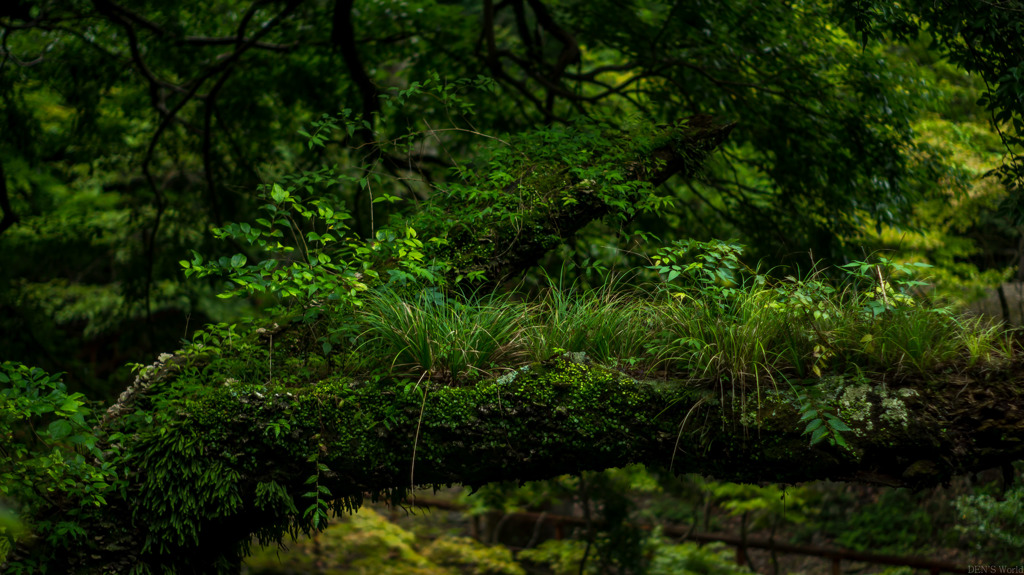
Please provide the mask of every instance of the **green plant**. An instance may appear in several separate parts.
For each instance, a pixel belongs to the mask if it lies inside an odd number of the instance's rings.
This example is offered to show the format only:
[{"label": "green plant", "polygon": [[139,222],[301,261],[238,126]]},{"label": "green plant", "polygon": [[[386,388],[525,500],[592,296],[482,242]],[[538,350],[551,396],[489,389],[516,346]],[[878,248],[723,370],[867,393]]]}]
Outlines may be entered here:
[{"label": "green plant", "polygon": [[727,548],[721,543],[702,545],[690,542],[684,542],[680,544],[661,543],[657,547],[648,572],[652,575],[743,575],[753,573],[748,567],[736,565],[735,552]]},{"label": "green plant", "polygon": [[899,550],[903,552],[914,550],[928,551],[951,543],[956,536],[952,529],[948,532],[940,531],[940,527],[944,522],[937,510],[924,505],[926,494],[905,489],[884,489],[877,498],[845,518],[841,525],[836,526],[836,544],[847,548],[881,553]]},{"label": "green plant", "polygon": [[[1007,339],[1011,337],[1011,333],[998,323],[990,323],[981,318],[961,318],[960,322],[962,346],[967,357],[967,362],[970,367],[987,363],[994,357],[1003,355],[1001,339]],[[1010,354],[1005,355],[1006,359],[1010,358]]]},{"label": "green plant", "polygon": [[[260,207],[267,217],[255,219],[255,225],[245,223],[228,225],[214,230],[216,237],[255,246],[269,254],[268,258],[251,265],[247,256],[241,253],[207,262],[202,255],[193,249],[193,259],[180,261],[187,277],[225,276],[234,286],[219,293],[220,297],[268,293],[276,297],[282,305],[289,301],[294,305],[318,297],[358,305],[358,293],[367,290],[366,282],[377,278],[377,274],[370,266],[372,248],[346,234],[348,227],[344,222],[351,217],[347,212],[337,211],[325,199],[310,195],[304,197],[299,186],[283,187],[276,183],[262,189],[262,195],[268,202]],[[316,183],[339,185],[349,179],[334,177]],[[317,181],[319,176],[307,176]]]},{"label": "green plant", "polygon": [[598,573],[598,567],[596,562],[582,563],[586,546],[586,542],[574,540],[548,540],[534,548],[521,550],[517,556],[518,561],[543,565],[556,575],[565,575],[585,573]]},{"label": "green plant", "polygon": [[957,531],[967,537],[973,551],[987,562],[1005,562],[1009,564],[1018,564],[1024,561],[1024,514],[1024,488],[1018,485],[1007,490],[1001,500],[988,494],[978,493],[960,496],[954,502],[958,515]]},{"label": "green plant", "polygon": [[[330,501],[334,498],[329,488],[321,483],[321,474],[332,473],[330,469],[318,460],[317,455],[319,450],[307,460],[315,465],[314,473],[306,479],[305,484],[311,486],[311,491],[304,493],[302,497],[314,500],[302,513],[302,518],[310,524],[312,531],[322,531],[327,527],[329,519]],[[320,449],[327,449],[322,445]]]},{"label": "green plant", "polygon": [[[727,309],[731,298],[738,293],[736,286],[744,282],[740,274],[746,268],[739,259],[744,250],[743,246],[733,242],[725,242],[716,239],[706,242],[693,239],[674,241],[670,247],[659,248],[651,258],[649,269],[656,270],[669,284],[678,278],[683,284],[682,289],[675,289],[673,295],[681,299],[690,299],[698,305],[713,304],[723,311]],[[764,276],[754,274],[755,283],[763,284],[765,280]]]},{"label": "green plant", "polygon": [[[786,364],[788,341],[785,336],[791,325],[786,315],[772,309],[773,293],[753,284],[740,288],[730,288],[727,301],[720,298],[721,293],[710,296],[715,305],[696,306],[688,299],[671,298],[659,309],[660,339],[651,349],[659,365],[672,373],[687,374],[691,378],[716,381],[723,396],[727,391],[745,407],[748,389],[753,389],[758,402],[762,399],[763,386],[774,385],[774,377]],[[727,306],[726,310],[716,304]]]},{"label": "green plant", "polygon": [[798,403],[798,409],[800,413],[800,422],[808,422],[801,435],[810,435],[810,446],[827,439],[830,445],[845,448],[849,447],[842,433],[854,431],[836,415],[827,411],[825,406],[816,400],[805,389],[798,392],[794,390]]},{"label": "green plant", "polygon": [[503,296],[495,295],[459,298],[439,292],[423,295],[410,301],[394,290],[385,288],[367,295],[365,306],[357,315],[364,328],[365,352],[381,357],[391,370],[423,379],[428,378],[454,382],[483,375],[498,369],[512,367],[525,358],[526,309]]},{"label": "green plant", "polygon": [[[0,539],[4,542],[1,548],[8,549],[30,530],[58,548],[85,537],[86,533],[77,523],[77,516],[107,504],[107,496],[114,490],[124,486],[116,464],[116,451],[102,449],[101,436],[92,428],[93,412],[82,393],[68,393],[59,373],[50,375],[38,367],[29,367],[16,362],[4,361],[0,366],[0,500],[14,505],[12,517],[5,509]],[[38,510],[55,505],[65,506],[74,511],[62,516],[37,515]]]},{"label": "green plant", "polygon": [[789,366],[793,368],[798,376],[803,377],[809,372],[821,377],[836,354],[834,331],[838,325],[850,320],[847,295],[820,277],[819,273],[804,279],[788,276],[773,286],[775,297],[768,304],[775,312],[784,317],[788,325],[781,330],[780,336],[785,341],[783,354]]},{"label": "green plant", "polygon": [[873,317],[916,305],[913,290],[926,286],[928,283],[914,278],[919,270],[932,267],[931,265],[919,262],[904,264],[882,256],[877,256],[876,261],[854,261],[840,266],[854,285],[856,291],[860,294],[864,313]]},{"label": "green plant", "polygon": [[645,371],[653,367],[653,362],[646,360],[648,339],[661,328],[649,294],[641,290],[624,287],[621,280],[613,280],[598,288],[584,289],[574,284],[565,285],[563,272],[558,281],[547,276],[548,285],[531,310],[533,324],[528,334],[530,353],[535,361],[544,361],[561,350],[585,354],[589,359],[602,363],[629,363],[632,369]]},{"label": "green plant", "polygon": [[[656,348],[661,361],[674,368],[729,383],[734,397],[746,398],[745,389],[752,382],[759,403],[762,383],[772,383],[773,373],[783,367],[786,360],[797,359],[804,354],[785,350],[785,344],[795,343],[788,335],[791,325],[785,313],[778,312],[783,307],[777,294],[768,289],[769,279],[742,263],[743,246],[732,242],[686,240],[658,250],[649,267],[661,274],[668,285],[667,291],[674,301],[663,308],[665,330],[662,334],[662,341]],[[670,283],[677,280],[682,282],[681,288]]]},{"label": "green plant", "polygon": [[[426,259],[424,242],[410,225],[374,226],[372,239],[365,240],[352,233],[348,225],[353,216],[343,208],[332,191],[340,187],[354,187],[369,193],[372,216],[374,204],[399,202],[398,197],[386,192],[374,192],[374,185],[380,187],[381,178],[374,165],[361,166],[362,176],[339,173],[331,167],[282,178],[282,182],[260,187],[262,216],[249,223],[230,223],[213,231],[217,238],[248,247],[250,253],[264,259],[250,264],[250,255],[243,253],[208,261],[198,252],[192,249],[192,259],[179,261],[187,277],[221,276],[230,283],[217,295],[222,298],[267,294],[273,298],[270,314],[288,313],[305,324],[320,323],[315,336],[325,355],[358,333],[346,313],[362,305],[362,296],[370,287],[385,283],[396,286],[444,284],[448,262]],[[368,124],[346,109],[336,117],[325,115],[300,133],[307,137],[309,148],[324,147],[332,132],[343,129],[351,136],[358,129],[368,128]],[[390,262],[385,279],[376,270],[382,262]],[[444,238],[430,238],[429,243],[444,244]],[[319,321],[326,316],[329,322]]]},{"label": "green plant", "polygon": [[[723,544],[700,545],[693,543],[671,544],[661,539],[648,542],[649,567],[645,571],[655,575],[681,574],[686,575],[713,575],[717,574],[740,575],[752,573],[748,568],[736,565],[734,554],[727,550]],[[535,548],[522,550],[517,555],[517,559],[528,564],[542,565],[556,575],[576,575],[580,573],[601,573],[600,565],[596,560],[582,563],[586,546],[584,542],[572,540],[548,540]]]}]

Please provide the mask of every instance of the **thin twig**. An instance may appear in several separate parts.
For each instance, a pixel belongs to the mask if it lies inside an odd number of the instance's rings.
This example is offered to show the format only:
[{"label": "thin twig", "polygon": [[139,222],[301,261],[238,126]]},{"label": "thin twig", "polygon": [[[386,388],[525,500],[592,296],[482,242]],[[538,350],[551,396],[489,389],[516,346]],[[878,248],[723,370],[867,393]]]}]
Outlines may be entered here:
[{"label": "thin twig", "polygon": [[416,456],[423,417],[427,396],[429,392],[428,388],[424,386],[423,394],[423,398],[421,403],[421,407],[415,435],[412,455],[412,459],[410,467],[410,496],[414,505],[415,503],[415,488],[414,475]]}]

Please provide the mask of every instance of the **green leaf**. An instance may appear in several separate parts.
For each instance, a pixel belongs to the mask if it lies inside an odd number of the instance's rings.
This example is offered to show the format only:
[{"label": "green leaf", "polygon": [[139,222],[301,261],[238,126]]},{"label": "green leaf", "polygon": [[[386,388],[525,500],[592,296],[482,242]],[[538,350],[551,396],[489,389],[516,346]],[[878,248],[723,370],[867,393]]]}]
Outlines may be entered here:
[{"label": "green leaf", "polygon": [[288,192],[283,189],[280,185],[275,183],[272,187],[271,198],[277,203],[281,203],[288,199],[290,195]]},{"label": "green leaf", "polygon": [[822,419],[815,419],[810,421],[806,427],[803,433],[808,433],[816,431],[823,428],[822,427],[824,423]]},{"label": "green leaf", "polygon": [[77,411],[83,404],[83,402],[79,401],[72,397],[67,397],[63,402],[61,406],[58,411],[65,413],[73,413]]},{"label": "green leaf", "polygon": [[810,441],[810,445],[814,445],[818,443],[823,439],[828,436],[828,429],[823,427],[818,429],[813,433]]},{"label": "green leaf", "polygon": [[236,269],[244,266],[247,261],[246,255],[242,254],[235,254],[231,259],[231,267]]},{"label": "green leaf", "polygon": [[850,427],[837,417],[831,414],[827,414],[828,422],[829,427],[835,431],[844,431],[848,432],[853,431]]},{"label": "green leaf", "polygon": [[845,439],[840,433],[836,432],[835,431],[834,436],[835,440],[838,445],[842,447],[848,447],[848,444]]},{"label": "green leaf", "polygon": [[50,437],[54,440],[60,440],[70,435],[73,431],[71,424],[67,421],[63,419],[59,419],[50,423],[47,430]]}]

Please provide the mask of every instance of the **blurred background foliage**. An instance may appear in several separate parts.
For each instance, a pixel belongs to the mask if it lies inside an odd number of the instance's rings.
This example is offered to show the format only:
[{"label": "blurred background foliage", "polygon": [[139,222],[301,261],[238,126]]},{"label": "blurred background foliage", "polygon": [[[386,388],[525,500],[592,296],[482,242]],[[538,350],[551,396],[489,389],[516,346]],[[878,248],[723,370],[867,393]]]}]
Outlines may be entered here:
[{"label": "blurred background foliage", "polygon": [[[736,541],[779,541],[815,549],[841,548],[892,557],[899,556],[964,565],[997,564],[1016,566],[1023,560],[1019,538],[1021,523],[1020,486],[1000,496],[998,482],[985,477],[958,480],[950,485],[923,492],[824,482],[787,487],[740,485],[631,467],[519,485],[491,484],[472,494],[460,488],[417,496],[418,505],[367,507],[350,517],[336,519],[322,534],[285,543],[288,548],[262,547],[246,560],[242,571],[252,575],[304,573],[402,573],[517,575],[523,574],[632,573],[666,574],[769,573],[810,574],[832,572],[828,557],[768,551],[749,546],[740,552]],[[920,568],[844,559],[840,564],[841,572],[904,574],[927,572]],[[692,534],[731,537],[731,543],[684,541]]]}]

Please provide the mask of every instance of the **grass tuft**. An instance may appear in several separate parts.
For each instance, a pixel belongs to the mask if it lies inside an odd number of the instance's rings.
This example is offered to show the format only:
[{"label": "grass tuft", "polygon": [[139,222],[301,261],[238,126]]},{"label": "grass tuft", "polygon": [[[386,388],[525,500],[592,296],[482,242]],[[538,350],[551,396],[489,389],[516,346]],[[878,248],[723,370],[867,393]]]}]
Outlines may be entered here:
[{"label": "grass tuft", "polygon": [[531,301],[520,294],[405,296],[386,289],[372,294],[356,315],[363,342],[357,351],[364,365],[380,366],[391,375],[456,383],[487,377],[566,352],[583,352],[591,361],[644,378],[656,374],[681,380],[715,381],[744,395],[748,389],[760,396],[765,385],[775,385],[778,379],[810,379],[849,373],[923,374],[941,368],[974,368],[1013,359],[1017,345],[1012,334],[1000,325],[960,316],[945,308],[932,308],[907,296],[871,287],[835,289],[816,275],[806,279],[769,280],[764,276],[740,286],[672,287],[666,282],[635,287],[619,281],[588,289],[549,278],[549,286]]},{"label": "grass tuft", "polygon": [[387,359],[391,373],[423,379],[427,378],[453,383],[477,378],[522,362],[526,355],[527,309],[509,300],[509,296],[493,295],[482,297],[459,298],[444,295],[434,298],[422,296],[410,301],[389,289],[370,296],[358,317],[366,327],[363,336],[368,353],[376,353]]}]

